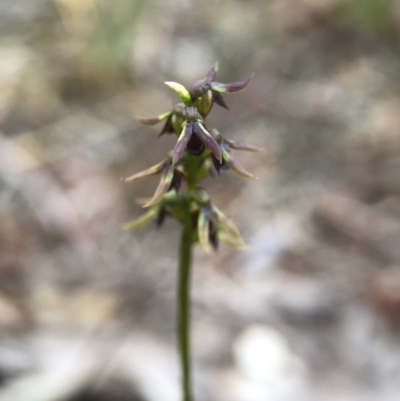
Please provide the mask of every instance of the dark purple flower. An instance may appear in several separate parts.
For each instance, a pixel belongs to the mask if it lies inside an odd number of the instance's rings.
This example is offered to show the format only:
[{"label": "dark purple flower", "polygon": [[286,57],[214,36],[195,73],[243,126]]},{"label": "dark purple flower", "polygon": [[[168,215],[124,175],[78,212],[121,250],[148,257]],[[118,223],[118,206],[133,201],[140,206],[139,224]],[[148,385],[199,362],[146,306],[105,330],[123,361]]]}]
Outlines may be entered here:
[{"label": "dark purple flower", "polygon": [[195,106],[190,106],[185,108],[184,117],[185,115],[185,120],[182,126],[182,130],[174,149],[172,159],[174,165],[178,162],[183,152],[186,150],[191,154],[195,155],[203,153],[204,147],[209,148],[217,160],[222,161],[221,149],[215,139],[207,130],[204,125],[204,121]]},{"label": "dark purple flower", "polygon": [[158,116],[145,118],[137,118],[137,120],[143,124],[148,125],[156,125],[162,121],[166,121],[159,135],[160,136],[171,133],[175,133],[179,136],[182,124],[184,121],[184,117],[183,113],[186,106],[182,103],[177,103],[170,112],[164,113]]},{"label": "dark purple flower", "polygon": [[122,180],[125,182],[131,182],[139,180],[148,177],[160,174],[161,178],[159,183],[153,196],[149,201],[144,204],[144,207],[149,207],[154,205],[160,202],[160,201],[166,193],[172,190],[175,190],[175,192],[180,192],[179,191],[184,174],[182,166],[173,166],[171,162],[171,158],[169,158],[149,168],[124,179]]},{"label": "dark purple flower", "polygon": [[247,171],[232,154],[232,149],[248,151],[253,152],[258,152],[262,150],[262,149],[252,146],[246,143],[241,141],[237,141],[227,140],[221,136],[219,132],[215,129],[211,129],[210,132],[219,144],[221,150],[222,160],[222,164],[211,155],[213,164],[215,170],[219,173],[221,169],[225,170],[229,169],[239,176],[246,178],[255,178],[255,176]]},{"label": "dark purple flower", "polygon": [[218,63],[215,63],[208,71],[205,78],[197,81],[189,91],[192,100],[195,104],[199,111],[204,117],[208,115],[212,107],[213,103],[215,103],[222,107],[228,109],[228,108],[221,94],[222,93],[236,93],[245,89],[248,85],[253,77],[253,74],[241,81],[230,83],[224,83],[216,82],[215,80],[218,69]]},{"label": "dark purple flower", "polygon": [[246,246],[237,228],[232,221],[227,218],[215,205],[210,203],[200,208],[198,215],[197,226],[198,238],[200,243],[207,253],[211,253],[211,248],[217,249],[219,241],[220,239],[230,246],[237,249],[242,249]]}]

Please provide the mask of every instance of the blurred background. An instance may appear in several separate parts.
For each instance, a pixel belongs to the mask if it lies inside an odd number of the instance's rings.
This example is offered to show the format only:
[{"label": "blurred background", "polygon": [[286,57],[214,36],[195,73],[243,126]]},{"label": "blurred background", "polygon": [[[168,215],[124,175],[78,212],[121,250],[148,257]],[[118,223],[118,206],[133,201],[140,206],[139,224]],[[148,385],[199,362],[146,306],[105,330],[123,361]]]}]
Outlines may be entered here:
[{"label": "blurred background", "polygon": [[212,257],[196,247],[193,280],[193,358],[196,400],[201,401],[392,401],[400,398],[400,5],[397,0],[214,0],[202,3],[193,0],[0,0],[0,401],[178,401],[180,397],[178,360],[175,339],[175,285],[179,226],[170,220],[158,231],[151,225],[129,233],[121,229],[122,224],[143,213],[136,199],[152,195],[157,179],[128,185],[119,179],[161,161],[174,144],[173,136],[156,137],[161,127],[140,126],[134,116],[152,116],[168,110],[176,95],[162,83],[171,79],[187,85],[200,78],[217,59],[221,63],[217,81],[232,82],[256,73],[247,91],[225,98],[231,111],[215,107],[207,122],[225,136],[265,148],[261,154],[238,154],[238,158],[259,180],[241,180],[228,171],[218,179],[204,182],[215,202],[238,225],[250,249],[239,253],[223,247]]}]

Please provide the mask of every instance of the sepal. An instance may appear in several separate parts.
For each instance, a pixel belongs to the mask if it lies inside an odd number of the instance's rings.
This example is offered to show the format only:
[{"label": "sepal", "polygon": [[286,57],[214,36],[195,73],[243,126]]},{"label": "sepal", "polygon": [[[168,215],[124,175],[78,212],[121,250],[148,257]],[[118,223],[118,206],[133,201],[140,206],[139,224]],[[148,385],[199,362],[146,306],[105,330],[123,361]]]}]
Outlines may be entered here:
[{"label": "sepal", "polygon": [[255,74],[251,74],[249,77],[241,81],[230,83],[228,83],[210,82],[210,86],[214,91],[224,93],[235,93],[239,92],[243,90],[247,87],[254,75]]},{"label": "sepal", "polygon": [[241,177],[248,178],[255,178],[255,176],[247,171],[239,162],[237,159],[235,159],[229,150],[227,150],[225,146],[221,146],[222,156],[224,161],[229,168],[230,169],[236,174]]},{"label": "sepal", "polygon": [[221,150],[219,145],[214,138],[205,128],[199,121],[197,124],[194,124],[194,132],[205,145],[205,146],[209,148],[216,158],[222,163],[222,157]]},{"label": "sepal", "polygon": [[209,88],[206,92],[195,101],[195,105],[202,116],[205,117],[208,115],[211,110],[213,103],[213,93]]},{"label": "sepal", "polygon": [[198,234],[199,242],[204,249],[207,253],[211,253],[210,240],[210,211],[208,207],[203,207],[205,208],[200,209],[197,225]]},{"label": "sepal", "polygon": [[214,65],[207,71],[206,75],[206,79],[210,82],[215,80],[217,72],[218,72],[219,67],[219,63],[217,60]]},{"label": "sepal", "polygon": [[147,208],[156,204],[162,199],[164,195],[170,188],[173,180],[174,174],[174,168],[171,166],[165,171],[164,172],[153,196],[151,200],[146,203],[143,207]]},{"label": "sepal", "polygon": [[124,182],[131,182],[135,181],[152,176],[156,175],[160,173],[164,170],[167,160],[165,160],[151,167],[133,175],[126,178],[124,178],[120,179]]},{"label": "sepal", "polygon": [[238,241],[233,237],[229,235],[225,232],[221,230],[217,230],[217,236],[220,240],[224,242],[229,246],[234,249],[241,250],[243,250],[247,248],[247,246],[244,242],[240,241]]},{"label": "sepal", "polygon": [[182,101],[186,106],[190,106],[192,103],[191,97],[188,90],[182,85],[176,82],[167,81],[165,84],[175,91],[178,94]]},{"label": "sepal", "polygon": [[160,209],[159,206],[158,206],[151,208],[149,211],[142,215],[138,218],[130,222],[124,224],[123,227],[124,230],[128,230],[136,228],[141,227],[149,223],[156,218]]},{"label": "sepal", "polygon": [[213,210],[216,217],[215,221],[217,226],[217,227],[221,228],[226,232],[239,243],[241,243],[245,245],[244,241],[241,236],[239,231],[235,224],[229,219],[225,216],[225,214],[216,207],[214,205]]},{"label": "sepal", "polygon": [[137,120],[141,123],[145,125],[155,125],[168,118],[171,114],[171,112],[167,112],[165,113],[158,115],[160,116],[150,117],[138,117]]},{"label": "sepal", "polygon": [[188,143],[193,133],[192,124],[193,123],[190,123],[184,122],[181,133],[175,146],[173,151],[172,162],[174,166],[179,160],[181,156],[185,150]]},{"label": "sepal", "polygon": [[224,100],[222,96],[219,92],[213,91],[212,92],[213,98],[213,102],[214,102],[218,105],[228,110],[230,110],[229,109]]},{"label": "sepal", "polygon": [[260,152],[264,150],[261,148],[255,147],[242,141],[240,141],[226,140],[226,141],[231,149],[247,151],[252,152]]}]

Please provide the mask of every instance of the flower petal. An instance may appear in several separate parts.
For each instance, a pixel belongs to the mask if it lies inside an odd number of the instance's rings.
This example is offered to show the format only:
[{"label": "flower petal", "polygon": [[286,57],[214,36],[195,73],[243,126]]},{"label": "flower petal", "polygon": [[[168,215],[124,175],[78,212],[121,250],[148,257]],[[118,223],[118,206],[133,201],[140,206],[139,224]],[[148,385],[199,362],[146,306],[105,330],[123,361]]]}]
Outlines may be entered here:
[{"label": "flower petal", "polygon": [[179,193],[182,183],[185,177],[185,173],[182,172],[175,168],[173,178],[170,187],[170,189],[174,189],[176,193]]},{"label": "flower petal", "polygon": [[164,222],[167,215],[166,209],[163,206],[159,211],[157,215],[157,219],[156,224],[158,228],[162,226]]},{"label": "flower petal", "polygon": [[195,105],[199,112],[203,117],[207,116],[211,110],[213,103],[213,93],[211,90],[207,90],[204,94],[195,101]]},{"label": "flower petal", "polygon": [[241,81],[230,83],[225,84],[225,83],[214,82],[210,82],[210,85],[213,90],[219,92],[232,93],[236,93],[243,90],[247,87],[254,75],[253,73],[252,75],[245,79]]},{"label": "flower petal", "polygon": [[217,234],[217,230],[214,223],[213,225],[212,221],[210,224],[210,230],[209,241],[215,252],[216,251],[218,250],[219,242],[218,236]]},{"label": "flower petal", "polygon": [[191,87],[189,91],[192,101],[194,101],[205,94],[210,88],[208,80],[205,78],[195,82],[195,84]]},{"label": "flower petal", "polygon": [[156,204],[161,200],[163,196],[169,189],[171,185],[173,179],[174,173],[174,168],[170,167],[163,175],[155,192],[151,200],[146,203],[143,207],[148,207],[152,206]]},{"label": "flower petal", "polygon": [[188,143],[187,144],[186,149],[187,153],[194,156],[198,156],[202,154],[205,150],[205,145],[200,139],[197,135],[192,135]]},{"label": "flower petal", "polygon": [[209,241],[209,237],[210,233],[209,229],[210,223],[210,212],[209,208],[206,207],[201,209],[199,215],[197,225],[199,241],[202,246],[207,253],[211,253],[211,249]]},{"label": "flower petal", "polygon": [[159,135],[159,137],[160,137],[165,134],[169,133],[173,133],[175,132],[173,126],[172,121],[173,115],[171,114],[167,119]]},{"label": "flower petal", "polygon": [[210,204],[210,196],[206,190],[200,187],[196,187],[193,191],[192,189],[192,195],[195,200],[197,204],[197,205],[201,205],[202,207],[209,206]]},{"label": "flower petal", "polygon": [[178,83],[174,82],[165,82],[165,84],[169,86],[171,88],[176,91],[185,105],[191,105],[192,102],[191,97],[188,90],[182,85]]},{"label": "flower petal", "polygon": [[239,241],[234,237],[231,236],[225,232],[221,230],[217,230],[217,237],[231,247],[231,248],[238,249],[242,250],[247,248],[247,246],[243,241],[242,239]]},{"label": "flower petal", "polygon": [[193,133],[193,127],[192,123],[190,123],[184,122],[182,131],[177,142],[173,151],[173,165],[174,165],[178,162],[188,143]]},{"label": "flower petal", "polygon": [[222,229],[227,232],[230,236],[234,238],[238,241],[240,242],[241,241],[244,245],[244,242],[237,227],[236,226],[231,220],[226,217],[224,213],[217,208],[218,207],[213,206],[214,217],[213,220],[215,222],[216,226]]},{"label": "flower petal", "polygon": [[131,182],[144,178],[159,174],[163,170],[165,166],[167,161],[165,160],[147,169],[128,177],[121,180],[124,182]]},{"label": "flower petal", "polygon": [[[220,176],[220,172],[222,165],[222,163],[221,163],[216,159],[214,155],[211,156],[212,165],[213,169],[210,169],[210,174],[212,178],[215,178],[217,175]],[[223,162],[224,164],[224,161]]]},{"label": "flower petal", "polygon": [[141,123],[145,125],[153,125],[157,124],[171,116],[171,112],[167,112],[165,113],[159,115],[159,116],[144,118],[137,118],[137,120]]},{"label": "flower petal", "polygon": [[219,92],[213,91],[212,90],[213,96],[213,102],[226,109],[229,110],[229,109],[224,100],[222,96]]},{"label": "flower petal", "polygon": [[217,71],[218,71],[219,67],[219,63],[217,60],[214,65],[207,71],[206,75],[206,79],[210,82],[215,80]]},{"label": "flower petal", "polygon": [[212,175],[215,169],[212,161],[211,158],[207,157],[203,162],[201,165],[200,169],[197,171],[196,178],[196,182],[199,182],[209,175],[213,176]]},{"label": "flower petal", "polygon": [[213,137],[204,127],[199,121],[198,121],[193,124],[193,130],[194,132],[204,144],[208,147],[218,160],[222,163],[222,159],[221,150],[219,145]]},{"label": "flower petal", "polygon": [[142,215],[138,218],[134,220],[123,225],[123,229],[125,230],[129,230],[135,228],[137,228],[143,226],[147,224],[152,220],[155,219],[159,211],[159,207],[158,206],[151,209],[146,213]]},{"label": "flower petal", "polygon": [[221,145],[223,159],[227,166],[235,173],[239,176],[246,178],[255,178],[255,176],[247,171],[233,156],[230,152],[229,152],[222,146]]},{"label": "flower petal", "polygon": [[236,150],[240,150],[254,152],[259,152],[263,150],[263,149],[255,147],[246,143],[242,141],[236,141],[228,140],[226,141],[229,145],[229,147]]},{"label": "flower petal", "polygon": [[182,115],[173,114],[172,119],[172,124],[173,130],[178,136],[180,135],[182,130],[182,126],[185,121],[184,117],[180,116]]}]

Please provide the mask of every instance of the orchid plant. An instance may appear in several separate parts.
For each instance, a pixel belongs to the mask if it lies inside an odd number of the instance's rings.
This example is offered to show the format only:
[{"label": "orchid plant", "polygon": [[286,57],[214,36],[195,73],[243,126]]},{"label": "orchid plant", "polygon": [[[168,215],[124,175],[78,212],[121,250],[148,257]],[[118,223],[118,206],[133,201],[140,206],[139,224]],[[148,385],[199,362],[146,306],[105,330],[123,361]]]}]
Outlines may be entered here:
[{"label": "orchid plant", "polygon": [[[153,197],[143,206],[149,210],[138,218],[124,225],[125,230],[142,226],[154,220],[161,227],[166,217],[174,219],[183,225],[179,257],[178,304],[178,337],[182,374],[182,401],[192,401],[190,363],[190,277],[192,258],[192,246],[198,241],[208,254],[217,249],[221,241],[236,249],[244,248],[245,244],[236,226],[212,202],[206,190],[199,187],[199,183],[209,175],[213,177],[219,175],[221,170],[230,170],[242,177],[255,178],[233,157],[232,150],[241,150],[255,152],[261,150],[244,142],[225,139],[216,129],[207,127],[205,120],[212,108],[214,103],[228,109],[221,93],[234,93],[244,90],[250,82],[253,75],[241,81],[226,84],[215,81],[219,63],[215,63],[209,70],[204,78],[196,82],[189,90],[179,83],[173,82],[164,82],[179,95],[181,102],[176,104],[171,110],[156,117],[140,118],[140,122],[146,125],[153,125],[164,122],[160,135],[175,134],[178,138],[174,148],[164,160],[149,168],[124,179],[125,182],[133,182],[150,176],[159,175],[160,180]],[[185,182],[185,191],[181,190]]]}]

